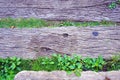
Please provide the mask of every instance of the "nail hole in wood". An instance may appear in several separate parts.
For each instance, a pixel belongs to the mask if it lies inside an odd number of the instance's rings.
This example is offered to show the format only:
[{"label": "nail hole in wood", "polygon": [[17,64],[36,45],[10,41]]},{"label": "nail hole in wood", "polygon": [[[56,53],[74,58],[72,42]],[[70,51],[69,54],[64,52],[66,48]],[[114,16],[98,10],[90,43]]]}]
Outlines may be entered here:
[{"label": "nail hole in wood", "polygon": [[63,33],[63,37],[68,37],[69,35],[67,33]]}]

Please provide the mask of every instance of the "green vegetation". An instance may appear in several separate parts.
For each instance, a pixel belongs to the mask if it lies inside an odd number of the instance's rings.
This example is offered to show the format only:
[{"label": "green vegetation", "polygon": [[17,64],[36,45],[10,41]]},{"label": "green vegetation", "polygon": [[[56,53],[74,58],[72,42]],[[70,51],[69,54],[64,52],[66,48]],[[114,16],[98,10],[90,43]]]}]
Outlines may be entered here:
[{"label": "green vegetation", "polygon": [[110,9],[115,9],[117,6],[118,5],[120,4],[120,0],[116,0],[118,1],[115,1],[109,4],[108,7]]},{"label": "green vegetation", "polygon": [[98,58],[88,58],[90,57],[83,59],[84,65],[84,70],[90,70],[95,71],[99,71],[103,69],[103,64],[104,66],[105,62],[101,56],[98,56]]},{"label": "green vegetation", "polygon": [[0,80],[13,80],[14,76],[17,72],[21,71],[20,65],[21,63],[20,58],[12,57],[10,58],[4,59],[0,59]]},{"label": "green vegetation", "polygon": [[69,26],[83,27],[90,26],[113,26],[118,24],[114,22],[100,21],[102,22],[80,22],[66,21],[50,21],[44,20],[33,18],[26,18],[28,19],[24,18],[15,19],[13,18],[4,18],[0,19],[0,28],[12,28],[14,26],[16,28],[34,28],[49,27],[54,27]]},{"label": "green vegetation", "polygon": [[3,59],[1,57],[0,62],[0,66],[1,64],[0,69],[0,80],[13,80],[14,77],[16,73],[18,73],[20,71],[24,70],[28,70],[43,71],[43,70],[46,71],[63,70],[67,72],[69,74],[74,73],[78,76],[80,76],[80,72],[83,71],[89,70],[94,71],[105,71],[116,70],[120,70],[120,56],[114,56],[112,59],[108,60],[104,60],[101,55],[97,58],[91,58],[89,57],[85,58],[80,57],[82,56],[77,56],[75,55],[71,56],[56,54],[54,54],[50,57],[40,57],[36,59],[32,60],[28,59],[27,60],[14,57]]},{"label": "green vegetation", "polygon": [[106,71],[115,70],[120,70],[120,55],[116,55],[118,56],[113,56],[112,59],[108,60],[105,61],[108,62],[104,65],[104,69],[105,67]]},{"label": "green vegetation", "polygon": [[74,72],[77,76],[80,76],[80,72],[82,71],[82,60],[80,56],[75,56],[71,57],[66,55],[62,56],[63,55],[57,55],[55,54],[51,57],[54,58],[55,58],[57,63],[57,66],[58,70],[63,70],[67,72],[68,73]]}]

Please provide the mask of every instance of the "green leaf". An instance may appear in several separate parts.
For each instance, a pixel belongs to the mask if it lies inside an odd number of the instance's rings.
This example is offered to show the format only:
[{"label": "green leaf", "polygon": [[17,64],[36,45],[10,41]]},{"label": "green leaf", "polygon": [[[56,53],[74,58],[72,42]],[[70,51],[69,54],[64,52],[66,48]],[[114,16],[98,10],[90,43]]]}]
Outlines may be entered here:
[{"label": "green leaf", "polygon": [[50,62],[50,64],[54,64],[54,62]]},{"label": "green leaf", "polygon": [[78,68],[81,68],[83,66],[79,63],[76,64]]},{"label": "green leaf", "polygon": [[16,60],[16,57],[11,57],[10,59],[14,61]]},{"label": "green leaf", "polygon": [[22,62],[17,62],[17,65],[20,65],[21,63]]},{"label": "green leaf", "polygon": [[47,64],[44,62],[40,63],[43,64]]},{"label": "green leaf", "polygon": [[97,67],[101,64],[96,63],[95,66]]},{"label": "green leaf", "polygon": [[81,71],[83,70],[75,70],[74,72],[76,76],[79,76],[77,77],[81,76]]},{"label": "green leaf", "polygon": [[12,63],[11,68],[13,71],[16,67],[15,63]]},{"label": "green leaf", "polygon": [[70,64],[70,62],[68,62],[67,61],[66,66],[69,66]]},{"label": "green leaf", "polygon": [[20,61],[20,58],[17,58],[16,61]]},{"label": "green leaf", "polygon": [[4,71],[7,72],[8,72],[8,70],[5,66]]},{"label": "green leaf", "polygon": [[64,66],[63,65],[62,70],[65,70],[66,68],[66,66]]},{"label": "green leaf", "polygon": [[62,57],[59,57],[58,60],[58,62],[61,62],[62,61]]},{"label": "green leaf", "polygon": [[71,69],[75,69],[75,66],[72,65],[68,67]]},{"label": "green leaf", "polygon": [[71,61],[71,57],[69,55],[67,59],[70,61]]},{"label": "green leaf", "polygon": [[18,69],[16,70],[21,71],[21,68],[19,67],[16,68]]},{"label": "green leaf", "polygon": [[68,75],[69,73],[69,75],[73,73],[72,71],[66,71]]},{"label": "green leaf", "polygon": [[111,3],[111,5],[110,3],[108,7],[111,9],[112,9],[116,8],[117,4],[114,2]]}]

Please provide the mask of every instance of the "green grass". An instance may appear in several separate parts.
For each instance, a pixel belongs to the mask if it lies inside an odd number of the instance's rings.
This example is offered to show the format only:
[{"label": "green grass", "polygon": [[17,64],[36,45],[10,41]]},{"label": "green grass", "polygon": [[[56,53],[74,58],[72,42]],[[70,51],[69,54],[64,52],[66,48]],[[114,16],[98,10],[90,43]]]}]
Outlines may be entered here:
[{"label": "green grass", "polygon": [[106,60],[101,56],[97,57],[99,58],[94,58],[86,57],[88,58],[83,58],[80,56],[75,56],[77,55],[72,56],[62,55],[54,54],[53,56],[49,57],[40,57],[36,59],[23,59],[12,57],[13,58],[8,58],[4,59],[0,58],[0,80],[13,80],[14,76],[20,71],[25,70],[44,71],[48,71],[63,70],[67,72],[69,75],[72,72],[76,74],[78,76],[80,76],[80,72],[83,71],[91,70],[92,71],[107,71],[116,70],[120,70],[120,55],[115,56],[110,59],[111,60]]},{"label": "green grass", "polygon": [[50,21],[44,20],[33,18],[17,18],[19,19],[11,18],[1,18],[0,21],[0,28],[10,28],[11,26],[15,26],[17,28],[34,28],[49,27],[54,27],[69,26],[84,27],[89,26],[93,27],[94,26],[112,26],[119,25],[117,23],[113,22],[104,21],[98,22],[80,22],[66,21]]}]

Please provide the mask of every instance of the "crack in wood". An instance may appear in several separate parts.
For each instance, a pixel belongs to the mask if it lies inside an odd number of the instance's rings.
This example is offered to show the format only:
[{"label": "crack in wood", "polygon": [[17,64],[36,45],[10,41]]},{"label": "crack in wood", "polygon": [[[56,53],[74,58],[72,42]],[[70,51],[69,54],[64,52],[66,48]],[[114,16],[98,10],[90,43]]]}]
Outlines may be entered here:
[{"label": "crack in wood", "polygon": [[53,51],[58,54],[61,54],[64,55],[62,54],[71,55],[69,54],[58,51],[54,49],[48,48],[50,47],[40,47],[40,49],[46,52]]},{"label": "crack in wood", "polygon": [[[36,5],[34,6],[33,4],[31,4],[32,6],[29,6],[29,7],[23,7],[23,6],[22,7],[21,6],[11,7],[10,5],[9,7],[3,7],[1,6],[1,8],[39,8],[39,9],[57,9],[57,8],[50,8],[50,7],[46,7],[46,8],[40,8],[39,5]],[[105,2],[105,3],[101,3],[101,4],[90,5],[90,6],[73,7],[73,8],[71,8],[71,9],[76,9],[76,8],[90,8],[90,7],[97,7],[97,6],[107,5],[110,4],[111,2]],[[62,8],[65,9],[65,8]],[[69,9],[70,9],[70,8]]]}]

